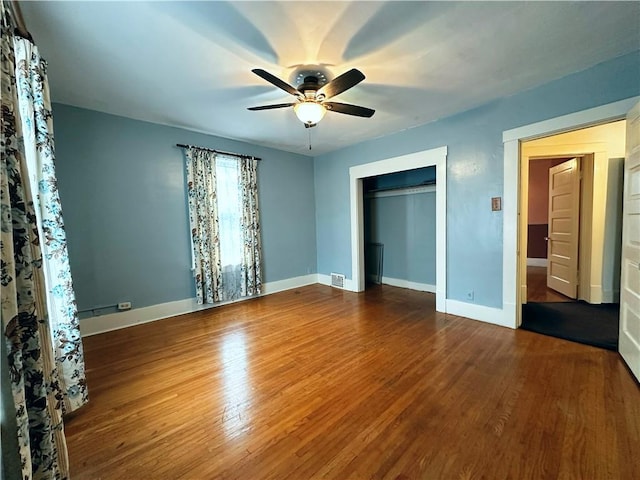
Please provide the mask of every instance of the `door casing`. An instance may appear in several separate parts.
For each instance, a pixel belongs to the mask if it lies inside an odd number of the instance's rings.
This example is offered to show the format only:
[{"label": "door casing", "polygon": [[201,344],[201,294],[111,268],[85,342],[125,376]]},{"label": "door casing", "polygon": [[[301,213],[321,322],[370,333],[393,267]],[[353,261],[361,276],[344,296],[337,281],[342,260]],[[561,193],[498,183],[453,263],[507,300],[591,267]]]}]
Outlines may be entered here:
[{"label": "door casing", "polygon": [[520,171],[521,143],[525,141],[596,125],[602,124],[626,118],[626,113],[639,101],[640,97],[632,97],[626,99],[535,123],[504,131],[503,136],[504,155],[503,160],[503,178],[504,192],[503,213],[504,217],[503,228],[503,301],[502,315],[504,324],[517,329],[521,323],[520,283],[519,245],[520,185]]}]

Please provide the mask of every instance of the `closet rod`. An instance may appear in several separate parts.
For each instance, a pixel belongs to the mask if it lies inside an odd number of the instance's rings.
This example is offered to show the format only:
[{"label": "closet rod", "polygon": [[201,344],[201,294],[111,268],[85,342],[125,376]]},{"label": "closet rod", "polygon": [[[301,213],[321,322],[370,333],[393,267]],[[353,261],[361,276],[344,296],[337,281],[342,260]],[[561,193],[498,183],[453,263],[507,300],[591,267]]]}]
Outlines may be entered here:
[{"label": "closet rod", "polygon": [[204,147],[182,144],[176,144],[177,147],[184,148],[194,148],[211,152],[243,158],[252,159],[260,161],[262,159],[260,158],[249,155],[246,155],[229,152],[212,149]]}]

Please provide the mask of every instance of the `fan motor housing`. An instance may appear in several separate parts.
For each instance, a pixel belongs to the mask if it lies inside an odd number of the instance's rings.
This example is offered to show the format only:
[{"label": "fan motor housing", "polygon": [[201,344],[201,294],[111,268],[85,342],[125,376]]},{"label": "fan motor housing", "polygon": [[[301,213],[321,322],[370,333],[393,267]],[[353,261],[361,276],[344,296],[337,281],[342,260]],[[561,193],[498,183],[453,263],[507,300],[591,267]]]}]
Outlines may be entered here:
[{"label": "fan motor housing", "polygon": [[299,91],[308,99],[314,99],[316,92],[320,87],[319,82],[317,77],[313,76],[308,76],[304,78],[304,82],[297,87],[298,91]]},{"label": "fan motor housing", "polygon": [[290,74],[289,79],[292,85],[299,86],[305,83],[307,77],[315,77],[317,80],[318,88],[328,83],[334,77],[324,65],[300,65]]}]

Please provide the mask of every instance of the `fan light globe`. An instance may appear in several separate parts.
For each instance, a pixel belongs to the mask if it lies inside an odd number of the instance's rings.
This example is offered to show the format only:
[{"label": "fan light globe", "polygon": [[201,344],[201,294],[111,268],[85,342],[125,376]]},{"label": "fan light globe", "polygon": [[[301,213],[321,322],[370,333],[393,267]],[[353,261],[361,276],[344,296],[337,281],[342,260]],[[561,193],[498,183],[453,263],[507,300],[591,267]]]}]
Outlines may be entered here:
[{"label": "fan light globe", "polygon": [[312,101],[307,101],[296,104],[294,107],[294,110],[299,120],[306,124],[311,125],[318,123],[324,116],[326,112],[326,108],[322,104]]}]

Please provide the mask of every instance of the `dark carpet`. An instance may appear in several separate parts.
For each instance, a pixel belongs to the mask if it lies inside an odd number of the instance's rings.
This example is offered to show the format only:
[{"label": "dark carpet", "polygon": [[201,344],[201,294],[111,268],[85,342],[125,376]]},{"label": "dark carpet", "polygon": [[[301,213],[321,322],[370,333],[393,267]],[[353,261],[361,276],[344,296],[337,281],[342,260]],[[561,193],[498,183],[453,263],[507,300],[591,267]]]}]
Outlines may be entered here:
[{"label": "dark carpet", "polygon": [[580,343],[617,351],[618,347],[619,309],[619,304],[609,304],[593,305],[580,301],[578,302],[529,303],[523,305],[522,323],[521,328],[534,332]]}]

